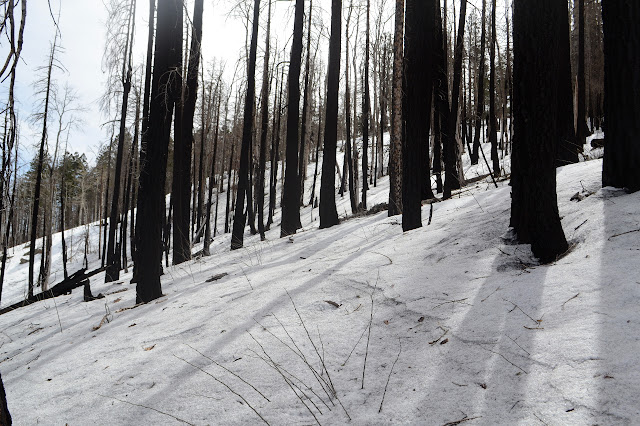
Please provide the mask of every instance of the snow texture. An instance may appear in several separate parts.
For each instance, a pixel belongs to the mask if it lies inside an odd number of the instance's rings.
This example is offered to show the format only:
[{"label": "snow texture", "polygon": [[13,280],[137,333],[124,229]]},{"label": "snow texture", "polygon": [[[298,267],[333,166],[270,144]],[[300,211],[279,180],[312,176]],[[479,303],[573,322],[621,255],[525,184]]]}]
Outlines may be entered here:
[{"label": "snow texture", "polygon": [[[597,159],[558,169],[558,204],[570,251],[551,265],[539,265],[526,245],[517,245],[509,231],[510,188],[504,180],[496,190],[487,178],[463,189],[450,200],[422,206],[423,227],[403,234],[400,216],[388,218],[386,212],[343,220],[349,207],[348,195],[338,199],[341,225],[318,231],[317,210],[302,209],[304,230],[290,238],[280,239],[278,226],[273,226],[265,242],[247,234],[244,249],[230,252],[230,235],[216,236],[210,256],[167,268],[162,279],[163,298],[135,308],[135,286],[130,284],[131,268],[117,283],[105,284],[102,273],[91,280],[93,294],[105,293],[104,299],[83,303],[81,291],[21,308],[0,317],[0,367],[15,424],[258,424],[285,425],[350,424],[563,424],[637,424],[640,417],[640,310],[640,194],[600,187],[602,162]],[[26,247],[13,248],[2,305],[20,300],[25,293],[27,264],[19,264]],[[67,233],[68,241],[73,233],[73,272],[81,266],[84,227]],[[385,176],[368,195],[369,206],[387,201],[389,181]],[[97,266],[98,224],[91,224],[91,266]],[[54,283],[61,279],[59,236],[54,236]],[[467,179],[486,173],[482,164],[464,169]],[[310,163],[305,196],[308,201],[315,163]]]}]

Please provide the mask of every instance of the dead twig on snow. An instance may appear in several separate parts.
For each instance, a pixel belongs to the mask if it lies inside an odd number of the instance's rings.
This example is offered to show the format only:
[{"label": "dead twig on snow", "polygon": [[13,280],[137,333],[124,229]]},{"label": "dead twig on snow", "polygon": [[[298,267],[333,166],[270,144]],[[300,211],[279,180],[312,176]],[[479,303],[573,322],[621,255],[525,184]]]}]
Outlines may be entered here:
[{"label": "dead twig on snow", "polygon": [[565,304],[572,300],[576,298],[581,294],[579,293],[575,295],[570,298],[561,305],[562,306],[562,310],[564,310],[564,308]]},{"label": "dead twig on snow", "polygon": [[470,421],[472,420],[481,418],[482,416],[475,417],[469,418],[469,417],[465,415],[465,417],[459,420],[446,423],[442,426],[456,426],[464,422]]},{"label": "dead twig on snow", "polygon": [[113,399],[120,402],[139,407],[148,409],[172,418],[180,422],[190,425],[195,426],[194,424],[177,417],[173,415],[159,410],[152,407],[147,406],[140,404],[133,403],[129,401],[119,399],[119,398],[97,394],[98,395],[102,397],[107,398]]},{"label": "dead twig on snow", "polygon": [[[181,358],[174,354],[174,357],[181,360],[186,363],[206,374],[225,387],[232,393],[237,396],[244,401],[247,405],[265,424],[270,425],[260,414],[242,395],[235,391],[228,385],[213,375],[202,368],[182,358]],[[190,424],[192,423],[184,422]]]},{"label": "dead twig on snow", "polygon": [[399,338],[399,352],[391,368],[384,390],[381,402],[379,409],[379,414],[382,410],[383,404],[385,397],[388,385],[394,368],[401,354],[402,348],[401,341]]}]

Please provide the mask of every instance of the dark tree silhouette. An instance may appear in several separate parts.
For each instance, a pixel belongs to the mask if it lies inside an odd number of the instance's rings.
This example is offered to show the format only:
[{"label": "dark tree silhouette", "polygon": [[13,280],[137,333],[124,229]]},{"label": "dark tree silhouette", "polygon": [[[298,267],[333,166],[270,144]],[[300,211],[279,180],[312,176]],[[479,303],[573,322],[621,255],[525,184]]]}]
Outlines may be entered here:
[{"label": "dark tree silhouette", "polygon": [[515,0],[513,6],[514,52],[514,132],[512,163],[512,200],[511,223],[520,242],[530,243],[533,254],[545,263],[553,261],[568,248],[560,221],[557,203],[555,159],[556,147],[562,133],[557,116],[562,112],[559,105],[559,87],[557,79],[561,61],[559,45],[556,38],[563,19],[552,7],[556,0],[539,0],[534,3],[526,0]]},{"label": "dark tree silhouette", "polygon": [[111,282],[119,279],[120,264],[119,259],[119,252],[116,248],[116,233],[118,226],[118,222],[120,194],[120,188],[124,150],[124,143],[126,128],[126,121],[129,96],[132,84],[132,58],[133,42],[135,31],[135,10],[136,0],[131,0],[129,7],[128,21],[122,68],[121,81],[123,90],[122,95],[120,124],[116,157],[114,186],[112,196],[110,213],[109,218],[109,229],[108,242],[106,256],[106,263],[105,282]]},{"label": "dark tree silhouette", "polygon": [[577,82],[577,114],[576,133],[579,150],[581,153],[588,133],[588,128],[586,122],[586,101],[585,78],[585,21],[584,0],[575,0],[578,8],[578,49]]},{"label": "dark tree silhouette", "polygon": [[47,124],[49,112],[49,108],[52,96],[52,73],[54,69],[56,61],[55,56],[57,49],[58,32],[56,32],[51,48],[46,69],[47,73],[42,91],[44,94],[44,109],[40,116],[43,122],[42,134],[38,154],[35,189],[31,220],[29,257],[28,296],[29,299],[33,298],[33,291],[34,283],[33,278],[35,259],[36,238],[41,191],[45,144],[47,139]]},{"label": "dark tree silhouette", "polygon": [[473,164],[478,164],[479,159],[480,139],[480,135],[482,128],[482,121],[484,113],[484,85],[485,63],[485,51],[486,29],[486,0],[482,0],[482,25],[480,47],[480,54],[478,72],[476,75],[477,85],[475,129],[473,143],[473,149],[470,155],[472,165]]},{"label": "dark tree silhouette", "polygon": [[363,83],[362,114],[362,201],[362,209],[367,210],[367,200],[366,195],[368,188],[368,179],[369,173],[368,156],[370,117],[370,96],[369,77],[370,55],[370,0],[366,1],[366,20],[365,43],[365,55]]},{"label": "dark tree silhouette", "polygon": [[143,146],[146,152],[141,157],[141,167],[139,181],[139,198],[136,222],[136,246],[137,250],[136,261],[137,278],[136,299],[137,303],[145,303],[162,296],[160,281],[162,253],[163,249],[162,236],[165,213],[165,189],[167,160],[172,118],[176,96],[181,88],[175,84],[177,77],[173,75],[181,62],[182,28],[182,0],[158,0],[157,11],[157,26],[151,96],[150,100],[148,130],[143,133]]},{"label": "dark tree silhouette", "polygon": [[332,0],[331,19],[331,34],[330,38],[328,72],[324,142],[319,214],[320,218],[320,228],[327,228],[338,224],[338,218],[335,200],[335,177],[337,138],[338,110],[338,97],[340,73],[341,39],[341,14],[342,4],[341,0]]},{"label": "dark tree silhouette", "polygon": [[174,165],[173,184],[174,210],[173,233],[173,264],[179,264],[191,259],[191,246],[189,228],[191,181],[191,165],[193,141],[193,123],[196,105],[198,88],[198,72],[200,64],[202,33],[203,0],[196,0],[194,4],[193,21],[193,27],[186,79],[186,84],[183,90],[180,104],[181,110],[176,110],[176,118],[181,115],[180,128],[175,130],[176,136],[174,143]]},{"label": "dark tree silhouette", "polygon": [[493,174],[494,178],[501,174],[498,152],[497,130],[496,107],[495,90],[496,92],[496,65],[495,61],[496,41],[496,0],[492,0],[491,27],[490,64],[490,71],[489,94],[490,98],[489,103],[489,139],[491,146],[491,154]]},{"label": "dark tree silhouette", "polygon": [[[261,109],[261,131],[260,136],[258,182],[257,190],[258,226],[258,230],[260,234],[261,240],[265,241],[264,210],[265,186],[265,176],[267,149],[267,142],[269,118],[269,90],[270,80],[269,71],[270,49],[271,10],[271,0],[268,0],[268,7],[267,26],[265,38],[265,50],[263,74],[263,79],[261,93],[262,104]],[[277,166],[272,163],[272,168]]]},{"label": "dark tree silhouette", "polygon": [[640,4],[637,0],[602,0],[604,32],[605,77],[605,148],[603,166],[603,186],[625,187],[630,191],[640,191]]},{"label": "dark tree silhouette", "polygon": [[467,1],[462,0],[461,4],[459,22],[457,37],[454,53],[454,73],[451,102],[451,110],[448,119],[448,126],[447,137],[444,143],[445,181],[443,194],[445,198],[451,197],[451,190],[460,188],[461,184],[457,164],[458,154],[458,144],[456,140],[456,131],[458,124],[458,113],[462,75],[463,48]]},{"label": "dark tree silhouette", "polygon": [[289,67],[288,82],[288,108],[286,132],[286,164],[282,205],[281,237],[295,234],[300,225],[299,201],[300,197],[300,181],[298,175],[298,151],[299,119],[300,90],[299,83],[301,67],[304,8],[304,0],[296,0],[295,8],[294,29]]},{"label": "dark tree silhouette", "polygon": [[307,124],[309,112],[309,97],[310,93],[309,82],[310,70],[311,48],[311,32],[313,5],[313,0],[309,0],[308,24],[305,65],[304,82],[303,103],[302,108],[300,137],[299,146],[298,175],[300,182],[300,206],[304,206],[304,181],[306,176],[305,165],[305,150],[307,135]]},{"label": "dark tree silhouette", "polygon": [[[257,50],[257,42],[259,22],[259,16],[260,0],[255,0],[254,7],[252,30],[249,58],[247,69],[247,89],[244,106],[243,125],[242,141],[241,145],[240,158],[239,180],[231,242],[231,249],[235,250],[243,247],[244,228],[246,223],[246,217],[244,214],[246,192],[250,188],[249,177],[249,163],[251,160],[251,149],[253,134],[255,94],[255,73]],[[251,197],[246,197],[247,204],[252,203]]]},{"label": "dark tree silhouette", "polygon": [[558,117],[563,119],[559,122],[561,132],[561,139],[558,146],[556,161],[556,166],[560,166],[578,162],[578,149],[574,125],[573,93],[572,84],[570,50],[569,14],[567,5],[563,2],[558,2],[554,4],[555,12],[561,15],[561,31],[557,37],[557,42],[559,43],[561,64],[560,62],[560,71],[558,80],[559,88],[559,98],[561,113]]},{"label": "dark tree silhouette", "polygon": [[4,426],[12,426],[12,419],[8,407],[7,403],[5,390],[1,375],[0,376],[0,424]]},{"label": "dark tree silhouette", "polygon": [[[402,226],[405,232],[422,226],[421,219],[421,200],[433,197],[430,186],[430,180],[424,182],[425,176],[429,176],[428,148],[429,144],[430,114],[430,100],[432,96],[432,82],[433,72],[431,64],[434,55],[435,15],[435,0],[407,0],[406,13],[405,49],[402,113],[403,117],[403,210]],[[428,193],[425,193],[425,185]]]}]

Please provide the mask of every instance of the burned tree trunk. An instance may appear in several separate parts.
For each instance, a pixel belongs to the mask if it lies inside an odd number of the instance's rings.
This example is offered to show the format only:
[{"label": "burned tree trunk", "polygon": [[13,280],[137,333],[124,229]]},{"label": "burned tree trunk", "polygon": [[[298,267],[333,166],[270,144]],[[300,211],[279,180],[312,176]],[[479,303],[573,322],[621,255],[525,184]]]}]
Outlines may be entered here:
[{"label": "burned tree trunk", "polygon": [[327,228],[338,224],[338,218],[335,200],[335,177],[337,138],[338,110],[338,98],[340,71],[341,33],[341,14],[342,4],[341,0],[332,0],[331,36],[330,37],[326,107],[323,159],[320,195],[320,228]]},{"label": "burned tree trunk", "polygon": [[561,59],[559,55],[561,51],[555,39],[563,18],[554,12],[552,6],[555,0],[539,0],[534,3],[524,0],[515,0],[513,7],[514,47],[514,135],[512,161],[512,201],[511,224],[520,242],[530,243],[533,254],[545,263],[552,262],[568,248],[560,220],[557,204],[555,158],[556,148],[561,132],[557,117],[560,113],[557,78]]},{"label": "burned tree trunk", "polygon": [[403,199],[403,230],[408,231],[422,226],[421,217],[421,200],[433,197],[429,182],[424,182],[425,176],[429,176],[429,155],[430,103],[424,100],[432,98],[432,69],[431,64],[434,50],[435,0],[407,0],[403,96]]}]

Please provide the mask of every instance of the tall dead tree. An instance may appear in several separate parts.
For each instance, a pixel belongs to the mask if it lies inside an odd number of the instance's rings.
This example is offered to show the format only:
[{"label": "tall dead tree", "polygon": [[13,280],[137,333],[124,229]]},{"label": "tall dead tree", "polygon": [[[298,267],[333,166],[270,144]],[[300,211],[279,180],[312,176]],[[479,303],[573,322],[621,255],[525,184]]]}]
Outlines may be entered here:
[{"label": "tall dead tree", "polygon": [[271,5],[272,1],[268,0],[268,5],[267,26],[265,38],[265,50],[261,96],[262,103],[261,110],[261,124],[259,161],[258,176],[257,202],[258,212],[258,230],[260,234],[261,240],[265,241],[264,210],[265,186],[265,175],[267,148],[267,142],[269,118],[269,91],[270,79],[269,72],[270,50],[271,11]]},{"label": "tall dead tree", "polygon": [[404,0],[396,0],[395,15],[395,23],[393,52],[393,75],[391,117],[391,139],[389,159],[389,176],[390,180],[389,201],[389,208],[388,212],[389,216],[397,215],[402,213],[402,98],[402,81],[403,47],[404,19]]},{"label": "tall dead tree", "polygon": [[527,0],[514,0],[513,7],[514,53],[514,135],[512,159],[512,199],[511,224],[520,243],[531,244],[532,253],[544,263],[552,262],[568,248],[561,223],[557,204],[555,159],[556,147],[562,133],[557,117],[560,113],[557,78],[561,61],[557,36],[562,33],[562,14],[554,13],[553,4],[556,0],[538,0],[534,3]]},{"label": "tall dead tree", "polygon": [[454,53],[453,82],[452,86],[451,107],[447,122],[447,135],[444,144],[445,180],[443,191],[444,198],[450,198],[452,190],[460,188],[462,183],[460,177],[461,170],[458,170],[457,161],[459,157],[458,146],[456,135],[458,126],[460,91],[460,87],[462,83],[462,70],[464,35],[467,1],[462,0],[461,4],[458,29]]},{"label": "tall dead tree", "polygon": [[577,141],[579,148],[579,152],[581,153],[589,132],[586,122],[586,101],[585,78],[585,9],[584,0],[576,0],[578,9],[578,54],[577,77],[577,114],[576,129]]},{"label": "tall dead tree", "polygon": [[472,164],[478,164],[479,159],[480,141],[480,136],[482,129],[482,124],[484,113],[484,86],[485,64],[485,51],[486,29],[486,0],[482,0],[482,12],[481,23],[482,27],[480,45],[480,54],[478,70],[476,77],[477,86],[476,105],[475,128],[473,143],[473,149],[470,156]]},{"label": "tall dead tree", "polygon": [[431,64],[434,54],[435,26],[435,0],[407,0],[406,7],[405,54],[404,63],[403,98],[403,212],[402,225],[405,232],[422,226],[421,217],[421,200],[434,197],[431,192],[430,181],[424,182],[425,176],[429,176],[429,153],[430,103],[424,100],[431,99],[433,71]]},{"label": "tall dead tree", "polygon": [[310,94],[309,81],[310,70],[311,48],[311,32],[313,5],[313,0],[309,0],[309,4],[308,23],[307,38],[305,68],[304,83],[303,102],[301,120],[301,128],[299,145],[298,174],[300,182],[300,206],[304,206],[304,181],[306,176],[305,165],[305,147],[307,144],[307,123],[309,112],[309,98]]},{"label": "tall dead tree", "polygon": [[572,85],[570,46],[570,33],[569,14],[567,5],[562,2],[557,2],[556,9],[556,13],[561,14],[561,19],[562,31],[558,40],[559,46],[561,50],[560,57],[562,61],[560,64],[560,73],[558,77],[559,91],[559,99],[561,111],[559,118],[564,119],[559,124],[562,131],[561,138],[559,142],[556,158],[556,167],[578,162],[578,155],[579,149],[576,137],[574,125],[573,84]]},{"label": "tall dead tree", "polygon": [[141,158],[138,205],[136,224],[136,258],[137,274],[136,302],[145,303],[162,296],[160,281],[162,250],[162,236],[165,211],[165,192],[167,157],[172,119],[176,96],[180,93],[176,72],[181,63],[182,29],[182,0],[158,0],[157,25],[148,128],[143,134],[143,146],[146,152]]},{"label": "tall dead tree", "polygon": [[366,20],[365,43],[365,52],[364,73],[363,78],[364,82],[363,86],[362,113],[362,197],[362,209],[367,210],[367,198],[369,169],[368,160],[368,152],[370,120],[370,98],[369,75],[370,53],[370,0],[366,0]]},{"label": "tall dead tree", "polygon": [[640,103],[638,95],[640,91],[640,4],[633,0],[602,0],[604,32],[605,87],[605,147],[602,180],[603,186],[611,186],[625,188],[631,192],[640,190],[640,144],[638,138],[640,134]]},{"label": "tall dead tree", "polygon": [[300,92],[299,83],[301,67],[302,44],[304,9],[304,0],[296,0],[293,37],[289,66],[288,83],[288,108],[286,132],[286,166],[282,207],[281,237],[295,234],[300,225],[300,212],[299,207],[300,189],[300,181],[298,175],[298,136]]},{"label": "tall dead tree", "polygon": [[320,228],[327,228],[338,224],[338,218],[335,200],[335,177],[337,138],[338,112],[338,97],[340,73],[341,39],[341,16],[342,4],[341,0],[332,0],[331,19],[331,31],[329,52],[327,91],[323,157],[322,173],[320,193]]},{"label": "tall dead tree", "polygon": [[[136,0],[130,0],[129,5],[128,20],[126,32],[121,76],[122,92],[120,123],[117,152],[116,153],[115,175],[109,219],[109,229],[108,242],[106,256],[106,263],[105,282],[111,282],[119,279],[120,264],[119,257],[119,252],[116,248],[116,233],[118,225],[118,219],[120,195],[120,187],[124,149],[124,143],[126,128],[126,121],[128,106],[128,101],[131,88],[132,76],[132,57],[133,43],[135,32],[135,20]],[[106,51],[105,55],[113,53]]]},{"label": "tall dead tree", "polygon": [[[244,229],[246,222],[246,217],[244,213],[245,205],[245,197],[250,187],[249,176],[250,172],[251,150],[254,128],[255,82],[255,73],[257,50],[257,42],[259,22],[259,16],[260,0],[255,0],[253,18],[251,40],[249,58],[247,66],[247,88],[244,105],[243,124],[242,140],[241,147],[238,190],[236,200],[233,228],[231,242],[231,250],[243,248]],[[251,197],[247,197],[246,201],[247,205],[252,203]]]},{"label": "tall dead tree", "polygon": [[49,108],[52,96],[52,87],[53,83],[52,76],[56,63],[55,55],[58,47],[58,32],[56,32],[50,50],[48,61],[46,68],[46,77],[44,81],[44,86],[38,91],[44,94],[43,105],[43,112],[38,115],[43,124],[37,163],[33,206],[30,225],[29,267],[28,286],[28,291],[27,298],[33,299],[35,253],[41,192],[43,167],[45,150],[48,134],[47,128],[49,112]]},{"label": "tall dead tree", "polygon": [[174,209],[173,230],[173,264],[179,264],[191,259],[191,245],[189,229],[191,182],[191,164],[193,145],[193,124],[195,113],[198,89],[198,72],[200,64],[202,33],[203,0],[194,0],[193,25],[186,80],[181,99],[181,111],[176,110],[176,118],[181,118],[175,132],[181,134],[174,140],[174,161],[173,184]]},{"label": "tall dead tree", "polygon": [[346,48],[345,53],[346,57],[345,62],[345,125],[346,129],[345,153],[345,157],[347,164],[347,170],[343,172],[348,174],[349,194],[352,214],[356,213],[358,209],[357,202],[357,191],[355,187],[354,164],[353,160],[351,118],[351,96],[349,70],[349,51],[350,53],[349,40],[350,24],[353,7],[352,1],[350,1],[349,10],[346,25]]},{"label": "tall dead tree", "polygon": [[489,102],[489,139],[491,146],[491,154],[493,174],[494,178],[501,174],[498,152],[496,106],[496,62],[495,58],[496,54],[496,0],[492,0],[491,27],[490,63]]}]

